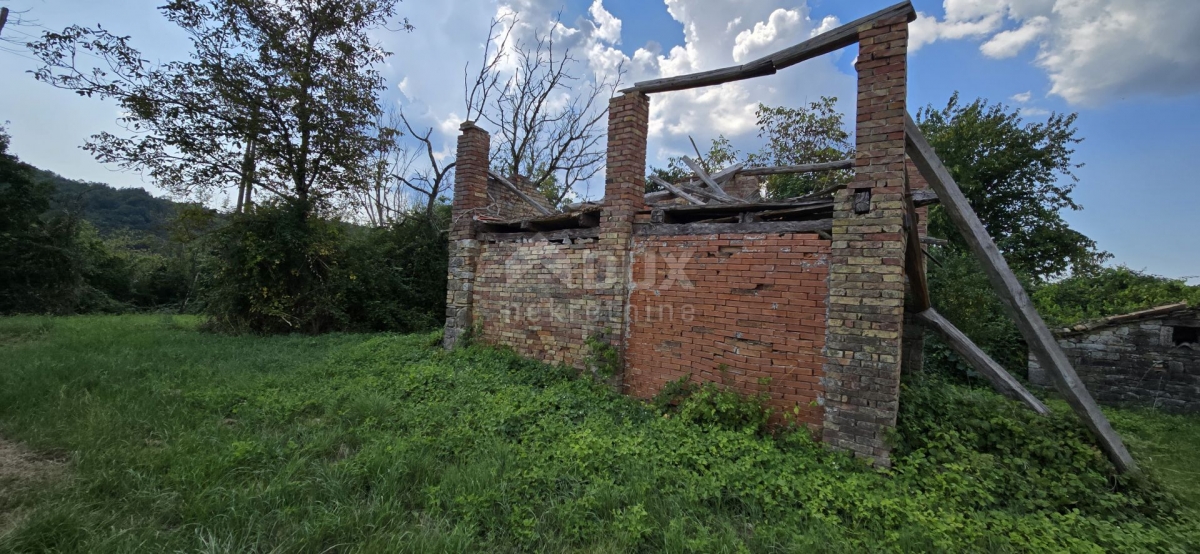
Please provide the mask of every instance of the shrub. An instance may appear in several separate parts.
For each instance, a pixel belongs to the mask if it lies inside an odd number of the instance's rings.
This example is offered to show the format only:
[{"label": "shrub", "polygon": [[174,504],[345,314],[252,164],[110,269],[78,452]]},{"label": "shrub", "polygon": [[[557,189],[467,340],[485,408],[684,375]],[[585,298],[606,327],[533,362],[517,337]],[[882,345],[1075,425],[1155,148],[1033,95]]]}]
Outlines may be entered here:
[{"label": "shrub", "polygon": [[425,218],[408,218],[387,228],[361,228],[309,213],[293,204],[278,202],[262,205],[251,213],[235,215],[229,225],[212,235],[205,309],[217,329],[260,333],[388,330],[393,331],[427,330],[438,325],[444,316],[448,248],[444,235]]}]

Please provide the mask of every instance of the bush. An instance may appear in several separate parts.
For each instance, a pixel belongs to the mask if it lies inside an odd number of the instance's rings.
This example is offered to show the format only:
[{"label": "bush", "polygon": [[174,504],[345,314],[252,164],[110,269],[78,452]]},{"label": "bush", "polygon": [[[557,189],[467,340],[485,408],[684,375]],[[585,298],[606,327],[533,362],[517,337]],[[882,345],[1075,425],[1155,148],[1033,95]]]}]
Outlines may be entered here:
[{"label": "bush", "polygon": [[444,313],[448,249],[444,235],[423,218],[410,218],[385,229],[364,229],[315,215],[291,203],[278,202],[261,205],[252,213],[235,215],[227,226],[211,236],[205,311],[217,329],[263,333],[387,330],[406,331],[425,330],[439,325]]},{"label": "bush", "polygon": [[1200,305],[1200,286],[1189,286],[1184,279],[1171,279],[1134,270],[1124,266],[1105,268],[1067,278],[1041,287],[1034,291],[1032,296],[1046,322],[1056,325],[1070,325],[1081,321],[1128,313],[1139,310],[1172,303],[1187,302],[1192,306]]}]

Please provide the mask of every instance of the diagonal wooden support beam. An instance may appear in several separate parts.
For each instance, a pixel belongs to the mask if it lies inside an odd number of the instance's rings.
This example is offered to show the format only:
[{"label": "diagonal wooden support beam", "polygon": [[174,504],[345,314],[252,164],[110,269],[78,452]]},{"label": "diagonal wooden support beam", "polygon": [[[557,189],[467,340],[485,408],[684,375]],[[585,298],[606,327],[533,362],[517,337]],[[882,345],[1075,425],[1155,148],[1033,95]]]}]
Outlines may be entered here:
[{"label": "diagonal wooden support beam", "polygon": [[712,192],[725,201],[730,202],[736,201],[736,199],[726,193],[721,187],[704,169],[699,163],[686,156],[681,158],[689,168],[696,174],[698,178],[712,190]]},{"label": "diagonal wooden support beam", "polygon": [[702,205],[705,203],[698,198],[689,194],[680,188],[654,175],[650,175],[649,177],[651,181],[661,186],[675,195],[695,205]]},{"label": "diagonal wooden support beam", "polygon": [[506,187],[515,194],[540,213],[545,216],[551,215],[552,211],[538,201],[531,198],[519,188],[510,181],[494,171],[488,168],[487,174],[502,185]]},{"label": "diagonal wooden support beam", "polygon": [[1007,397],[1020,401],[1040,415],[1048,415],[1051,411],[1026,389],[1017,380],[932,307],[915,315],[919,322],[942,337],[951,348],[989,381],[996,390]]},{"label": "diagonal wooden support beam", "polygon": [[904,200],[907,218],[907,239],[905,258],[905,270],[908,275],[909,284],[917,311],[924,311],[931,308],[930,296],[924,260],[924,252],[921,247],[918,224],[918,216],[911,195],[906,195]]},{"label": "diagonal wooden support beam", "polygon": [[1042,367],[1047,368],[1054,377],[1056,387],[1094,435],[1109,458],[1120,471],[1134,473],[1138,472],[1137,464],[1080,379],[1059,345],[1047,327],[964,195],[923,135],[913,119],[906,114],[906,151],[924,178],[936,191],[941,204],[981,263],[993,287],[999,295],[1006,310],[1016,323],[1031,351]]}]

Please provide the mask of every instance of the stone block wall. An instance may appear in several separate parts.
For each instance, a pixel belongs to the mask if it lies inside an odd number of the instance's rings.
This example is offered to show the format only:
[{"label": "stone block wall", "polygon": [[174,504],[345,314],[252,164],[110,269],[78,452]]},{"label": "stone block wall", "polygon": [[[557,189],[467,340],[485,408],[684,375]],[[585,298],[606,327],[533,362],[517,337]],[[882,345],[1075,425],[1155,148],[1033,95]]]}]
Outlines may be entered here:
[{"label": "stone block wall", "polygon": [[[1059,337],[1059,343],[1083,382],[1097,402],[1109,405],[1151,407],[1177,412],[1200,413],[1200,343],[1177,344],[1177,328],[1200,328],[1200,312],[1193,311],[1184,315],[1122,324]],[[1029,361],[1029,379],[1034,385],[1053,387],[1052,378],[1031,355]]]},{"label": "stone block wall", "polygon": [[625,384],[629,393],[646,399],[655,395],[666,383],[690,375],[693,382],[719,382],[748,395],[767,392],[772,406],[787,413],[799,406],[799,419],[815,430],[821,426],[824,398],[821,382],[827,305],[829,241],[812,234],[735,234],[634,237],[633,256]]},{"label": "stone block wall", "polygon": [[859,28],[859,38],[855,176],[850,185],[836,194],[831,260],[830,290],[825,372],[826,403],[823,440],[836,448],[850,451],[881,465],[889,465],[887,438],[896,421],[902,351],[905,282],[903,271],[906,242],[905,213],[906,178],[904,121],[906,116],[907,76],[907,19],[903,17]]}]

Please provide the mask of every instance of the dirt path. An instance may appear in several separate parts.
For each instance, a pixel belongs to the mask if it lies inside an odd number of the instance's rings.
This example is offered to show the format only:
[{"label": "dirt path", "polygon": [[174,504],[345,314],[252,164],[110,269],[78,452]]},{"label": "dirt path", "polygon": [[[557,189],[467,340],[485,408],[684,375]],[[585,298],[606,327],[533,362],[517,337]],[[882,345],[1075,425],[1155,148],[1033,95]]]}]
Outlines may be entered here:
[{"label": "dirt path", "polygon": [[22,513],[20,506],[15,503],[16,492],[61,477],[65,470],[65,463],[38,455],[19,443],[8,441],[0,436],[0,539],[20,522]]}]

